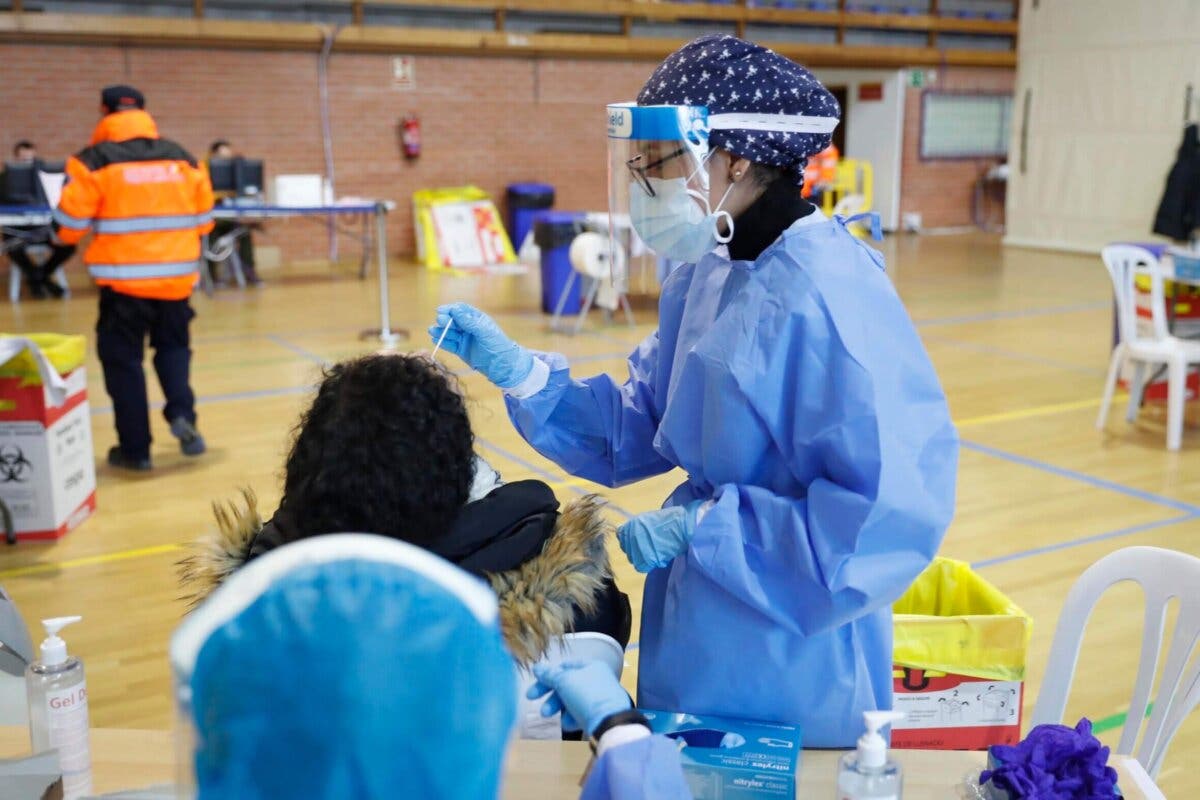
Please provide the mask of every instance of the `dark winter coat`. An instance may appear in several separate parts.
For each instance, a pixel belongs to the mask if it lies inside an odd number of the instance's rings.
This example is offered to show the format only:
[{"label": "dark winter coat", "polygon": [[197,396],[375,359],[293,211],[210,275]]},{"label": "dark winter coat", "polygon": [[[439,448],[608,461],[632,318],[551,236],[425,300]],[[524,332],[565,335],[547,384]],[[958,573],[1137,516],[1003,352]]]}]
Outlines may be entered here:
[{"label": "dark winter coat", "polygon": [[1200,132],[1196,124],[1186,126],[1183,140],[1177,154],[1177,158],[1169,173],[1164,193],[1155,218],[1153,232],[1178,241],[1189,241],[1194,230],[1200,226]]},{"label": "dark winter coat", "polygon": [[[550,488],[537,480],[500,485],[482,498],[466,505],[448,533],[426,548],[488,581],[498,597],[502,632],[516,661],[525,666],[537,661],[554,638],[571,631],[604,632],[626,647],[630,638],[631,614],[628,597],[615,587],[605,544],[609,528],[601,514],[603,503],[593,495],[568,504],[562,511]],[[180,562],[180,576],[190,602],[197,605],[240,566],[288,541],[274,519],[263,524],[253,492],[243,491],[244,504],[213,505],[217,528],[195,543],[192,553]]]}]

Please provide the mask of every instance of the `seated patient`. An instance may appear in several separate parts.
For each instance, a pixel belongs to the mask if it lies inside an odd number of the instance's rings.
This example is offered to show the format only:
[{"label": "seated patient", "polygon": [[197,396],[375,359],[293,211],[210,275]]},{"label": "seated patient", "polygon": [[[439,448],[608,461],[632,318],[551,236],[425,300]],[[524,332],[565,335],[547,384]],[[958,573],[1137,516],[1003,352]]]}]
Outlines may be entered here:
[{"label": "seated patient", "polygon": [[537,480],[506,483],[474,452],[472,434],[464,400],[446,371],[426,357],[411,355],[373,355],[335,365],[328,370],[311,405],[302,417],[286,462],[283,497],[273,517],[263,524],[252,492],[244,491],[245,505],[213,505],[218,528],[196,544],[194,553],[181,562],[181,578],[194,605],[242,565],[286,543],[328,533],[367,532],[405,541],[432,552],[488,581],[499,599],[501,630],[516,661],[525,667],[540,659],[553,638],[571,630],[607,633],[624,647],[629,642],[631,619],[629,600],[613,582],[605,544],[608,528],[601,516],[602,501],[592,495],[570,503],[562,511],[550,487]]}]

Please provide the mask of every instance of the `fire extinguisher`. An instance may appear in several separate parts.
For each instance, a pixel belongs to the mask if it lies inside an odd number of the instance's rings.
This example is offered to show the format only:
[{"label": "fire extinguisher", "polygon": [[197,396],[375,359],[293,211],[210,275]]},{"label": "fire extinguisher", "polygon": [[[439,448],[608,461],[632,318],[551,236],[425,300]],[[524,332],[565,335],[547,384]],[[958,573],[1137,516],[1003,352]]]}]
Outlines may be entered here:
[{"label": "fire extinguisher", "polygon": [[415,161],[420,155],[421,148],[420,135],[420,122],[415,113],[410,113],[401,119],[400,126],[402,150],[406,159]]}]

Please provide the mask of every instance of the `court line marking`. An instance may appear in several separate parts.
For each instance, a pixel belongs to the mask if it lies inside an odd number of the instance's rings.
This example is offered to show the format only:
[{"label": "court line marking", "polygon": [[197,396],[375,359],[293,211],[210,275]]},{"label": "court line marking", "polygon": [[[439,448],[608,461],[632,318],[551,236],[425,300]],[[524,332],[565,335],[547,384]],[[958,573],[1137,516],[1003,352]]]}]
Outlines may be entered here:
[{"label": "court line marking", "polygon": [[[1128,708],[1126,710],[1113,715],[1096,720],[1093,724],[1093,734],[1098,734],[1123,727],[1127,720],[1128,716]],[[1147,706],[1145,714],[1145,719],[1150,719],[1155,704],[1151,701]]]},{"label": "court line marking", "polygon": [[[1102,398],[1091,399],[1044,405],[1011,411],[973,417],[953,422],[957,428],[971,427],[999,422],[1044,416],[1076,410],[1098,407],[1102,403]],[[1123,392],[1114,394],[1113,403],[1118,404],[1128,399],[1128,395]]]},{"label": "court line marking", "polygon": [[925,342],[991,355],[1015,361],[1019,361],[1076,373],[1103,377],[1106,373],[1106,369],[1101,367],[1089,367],[1079,364],[1027,354],[992,345],[929,335],[921,337]]},{"label": "court line marking", "polygon": [[286,349],[293,353],[298,355],[305,359],[324,366],[330,366],[333,362],[319,355],[314,352],[293,343],[281,336],[274,334],[269,334],[264,337],[270,342]]},{"label": "court line marking", "polygon": [[1128,536],[1197,519],[1200,515],[1196,514],[1184,514],[1184,515],[1131,526],[1075,539],[1020,551],[977,561],[971,564],[972,568],[979,569],[1068,549],[1121,537]]},{"label": "court line marking", "polygon": [[1080,472],[1009,452],[968,440],[960,440],[960,447],[1062,477],[1078,481],[1096,488],[1103,489],[1194,515],[1200,515],[1200,506],[1188,503],[1162,495],[1142,490]]},{"label": "court line marking", "polygon": [[914,319],[914,324],[918,327],[953,325],[1043,316],[1050,316],[1058,314],[1076,313],[1111,308],[1111,301],[1095,301],[1093,302],[1052,307],[1046,307],[1005,311],[985,312],[977,314],[925,319]]},{"label": "court line marking", "polygon": [[166,544],[114,552],[65,560],[57,562],[42,562],[0,571],[0,580],[9,578],[51,573],[71,568],[104,564],[180,551],[184,549],[181,544]]}]

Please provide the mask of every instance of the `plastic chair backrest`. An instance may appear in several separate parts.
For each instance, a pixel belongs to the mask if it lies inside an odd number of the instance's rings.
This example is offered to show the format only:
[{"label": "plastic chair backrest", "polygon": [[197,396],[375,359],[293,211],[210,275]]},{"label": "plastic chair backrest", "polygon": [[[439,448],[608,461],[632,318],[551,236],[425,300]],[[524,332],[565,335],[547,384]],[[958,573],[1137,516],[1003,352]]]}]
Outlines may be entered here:
[{"label": "plastic chair backrest", "polygon": [[1145,599],[1144,628],[1136,683],[1117,752],[1131,754],[1146,714],[1162,648],[1166,614],[1171,599],[1179,598],[1178,615],[1150,718],[1135,756],[1151,775],[1156,776],[1171,740],[1190,712],[1200,703],[1200,661],[1183,674],[1200,637],[1200,558],[1170,550],[1145,546],[1122,549],[1101,559],[1085,571],[1070,590],[1058,622],[1045,675],[1033,715],[1033,725],[1062,722],[1086,624],[1097,601],[1114,584],[1132,580],[1141,586]]},{"label": "plastic chair backrest", "polygon": [[[1121,341],[1127,344],[1151,343],[1164,340],[1169,336],[1164,298],[1163,270],[1160,260],[1147,249],[1133,245],[1109,245],[1102,250],[1102,258],[1112,280],[1117,307],[1118,328]],[[1137,328],[1137,279],[1141,275],[1150,280],[1150,306],[1153,337],[1139,336]]]}]

